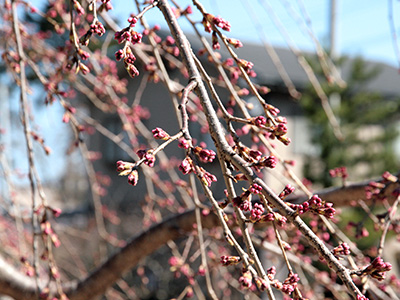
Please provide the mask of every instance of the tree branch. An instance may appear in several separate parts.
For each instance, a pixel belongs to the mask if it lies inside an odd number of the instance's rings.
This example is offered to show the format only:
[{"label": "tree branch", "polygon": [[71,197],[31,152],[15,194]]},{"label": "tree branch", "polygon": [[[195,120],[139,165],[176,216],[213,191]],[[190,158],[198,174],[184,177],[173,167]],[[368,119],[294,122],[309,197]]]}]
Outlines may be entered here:
[{"label": "tree branch", "polygon": [[[113,255],[87,277],[78,281],[72,281],[63,285],[63,290],[71,300],[89,300],[105,293],[107,289],[125,273],[136,266],[139,261],[170,241],[186,235],[193,230],[193,226],[196,222],[195,210],[193,209],[183,213],[172,217],[154,226],[131,239],[128,244]],[[0,294],[7,295],[19,300],[30,300],[37,299],[36,293],[36,287],[34,279],[23,274],[10,264],[0,257]],[[214,214],[209,214],[207,217],[203,217],[202,222],[204,228],[210,228],[218,226],[217,218]]]},{"label": "tree branch", "polygon": [[[382,179],[378,179],[376,180],[370,180],[357,183],[350,184],[342,187],[333,187],[324,189],[316,193],[321,197],[324,201],[333,203],[335,207],[341,207],[350,206],[352,201],[362,200],[368,205],[373,204],[374,200],[373,198],[367,199],[365,189],[371,181],[382,182]],[[388,184],[384,190],[382,196],[386,197],[388,202],[392,205],[396,198],[392,193],[396,188],[399,188],[399,183],[394,184]],[[286,200],[293,203],[301,203],[307,200],[309,198],[304,195],[290,195]],[[395,175],[400,177],[400,172]]]}]

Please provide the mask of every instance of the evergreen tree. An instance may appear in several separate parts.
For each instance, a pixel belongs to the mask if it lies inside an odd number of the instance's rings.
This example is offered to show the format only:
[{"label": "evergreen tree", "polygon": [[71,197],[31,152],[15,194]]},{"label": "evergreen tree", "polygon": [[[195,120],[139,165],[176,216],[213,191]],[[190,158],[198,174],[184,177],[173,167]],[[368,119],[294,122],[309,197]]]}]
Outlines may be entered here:
[{"label": "evergreen tree", "polygon": [[[327,80],[321,79],[323,89],[330,98],[335,97],[340,101],[332,101],[331,105],[340,123],[344,138],[341,142],[334,136],[333,131],[323,110],[318,97],[311,87],[304,92],[301,103],[309,122],[313,142],[319,149],[319,157],[307,156],[303,174],[313,182],[329,186],[333,183],[328,171],[341,166],[346,166],[350,175],[355,175],[363,177],[377,176],[386,170],[397,171],[399,163],[394,150],[394,143],[398,135],[396,124],[400,109],[400,103],[399,98],[387,99],[377,92],[371,91],[368,87],[372,80],[378,76],[380,71],[379,67],[369,68],[365,61],[360,58],[356,58],[352,62],[346,79],[347,85],[344,89],[335,85],[329,84]],[[342,58],[338,64],[342,66],[349,60]],[[322,74],[320,70],[314,68],[317,74]]]}]

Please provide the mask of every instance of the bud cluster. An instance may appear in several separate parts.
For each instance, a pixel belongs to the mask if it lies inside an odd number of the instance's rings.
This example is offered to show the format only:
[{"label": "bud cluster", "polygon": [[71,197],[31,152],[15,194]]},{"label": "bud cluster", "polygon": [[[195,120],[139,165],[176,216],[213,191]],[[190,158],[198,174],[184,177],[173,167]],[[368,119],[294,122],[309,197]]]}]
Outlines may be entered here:
[{"label": "bud cluster", "polygon": [[[253,67],[254,67],[254,63],[251,62],[243,59],[239,59],[238,61],[238,65],[243,68],[246,73],[250,75],[250,73]],[[252,76],[250,77],[254,77],[256,76]]]},{"label": "bud cluster", "polygon": [[296,210],[298,214],[302,214],[308,211],[312,211],[313,213],[323,215],[328,218],[333,218],[333,217],[336,212],[336,211],[333,207],[333,203],[323,201],[317,196],[319,195],[313,195],[309,200],[301,204],[288,204],[292,209]]},{"label": "bud cluster", "polygon": [[209,172],[205,170],[201,167],[199,167],[201,180],[203,183],[209,187],[211,186],[212,182],[216,182],[217,181],[217,177]]},{"label": "bud cluster", "polygon": [[252,286],[252,277],[253,279],[251,272],[247,270],[243,270],[242,275],[239,279],[239,282],[242,288],[246,289],[250,289]]},{"label": "bud cluster", "polygon": [[350,254],[350,246],[346,243],[341,243],[339,246],[335,247],[332,251],[332,252],[337,258],[340,255],[346,256]]},{"label": "bud cluster", "polygon": [[361,275],[369,275],[374,278],[380,281],[384,280],[386,275],[386,272],[391,270],[392,269],[392,265],[388,262],[384,262],[382,258],[381,257],[377,257],[372,261],[373,262],[361,271]]},{"label": "bud cluster", "polygon": [[132,43],[133,45],[139,43],[141,43],[142,35],[142,34],[137,32],[133,30],[129,27],[127,27],[119,31],[117,31],[114,36],[114,40],[115,38],[118,42],[120,44],[124,42]]},{"label": "bud cluster", "polygon": [[238,256],[227,256],[223,255],[225,256],[221,256],[220,261],[223,266],[227,266],[234,265],[238,264],[241,260],[242,259]]},{"label": "bud cluster", "polygon": [[254,223],[255,223],[261,220],[263,214],[265,210],[262,204],[258,203],[255,203],[253,207],[250,212],[250,220]]},{"label": "bud cluster", "polygon": [[[273,120],[269,118],[269,119],[263,116],[258,116],[252,118],[248,120],[250,124],[258,127],[267,131],[270,139],[277,139],[283,143],[283,144],[287,145],[291,142],[290,138],[286,137],[288,130],[287,125],[287,119],[281,116],[277,117]],[[266,111],[270,113],[272,116],[276,116],[280,111],[272,105],[266,104],[265,107]]]},{"label": "bud cluster", "polygon": [[241,41],[233,38],[227,38],[226,41],[230,44],[234,46],[234,48],[239,48],[243,47],[243,45]]},{"label": "bud cluster", "polygon": [[259,161],[252,165],[258,170],[258,171],[265,167],[273,169],[274,168],[275,168],[278,161],[278,160],[275,156],[271,155],[267,157],[262,157]]},{"label": "bud cluster", "polygon": [[194,153],[199,157],[200,161],[201,161],[204,163],[212,162],[215,158],[216,154],[213,150],[203,149],[202,147],[196,146],[193,150]]},{"label": "bud cluster", "polygon": [[206,13],[203,18],[202,23],[204,27],[205,31],[211,33],[212,29],[212,28],[211,24],[222,29],[226,31],[230,31],[231,26],[229,22],[218,16],[216,18],[214,15],[207,13]]},{"label": "bud cluster", "polygon": [[[383,180],[381,182],[377,181],[373,181],[369,182],[368,186],[365,187],[365,192],[367,200],[368,199],[375,199],[382,200],[386,197],[383,192],[389,184],[395,184],[399,182],[399,178],[387,171],[382,174],[382,178]],[[392,194],[396,199],[400,194],[400,187],[398,187],[393,189]]]},{"label": "bud cluster", "polygon": [[334,169],[333,169],[329,171],[329,175],[332,177],[337,177],[345,179],[348,178],[348,174],[347,169],[346,167],[339,167]]},{"label": "bud cluster", "polygon": [[185,139],[184,138],[180,138],[178,141],[178,147],[184,149],[188,149],[190,147],[190,143]]},{"label": "bud cluster", "polygon": [[254,150],[242,145],[237,146],[236,144],[233,148],[234,152],[235,151],[243,157],[247,162],[254,163],[258,162],[262,157],[262,152],[258,150]]},{"label": "bud cluster", "polygon": [[265,104],[265,109],[273,116],[277,116],[280,112],[280,110],[272,105],[268,104]]},{"label": "bud cluster", "polygon": [[295,190],[295,188],[289,184],[287,184],[283,190],[279,195],[279,198],[283,200],[289,195],[293,193]]},{"label": "bud cluster", "polygon": [[179,170],[185,175],[189,174],[190,173],[194,170],[193,163],[193,162],[190,157],[186,157],[181,163],[179,167]]},{"label": "bud cluster", "polygon": [[365,188],[365,192],[367,200],[368,199],[370,199],[374,198],[379,199],[380,194],[383,188],[385,188],[386,185],[383,183],[372,181],[368,183],[368,184]]},{"label": "bud cluster", "polygon": [[118,162],[117,160],[117,172],[119,172],[119,176],[127,176],[128,174],[128,183],[134,186],[136,186],[138,181],[138,172],[135,168],[135,164],[119,160]]},{"label": "bud cluster", "polygon": [[[72,70],[76,65],[76,73],[80,72],[84,75],[88,74],[90,71],[90,69],[83,63],[79,60],[78,55],[80,55],[79,50],[76,51],[77,55],[75,55],[68,61],[66,66],[66,70]],[[86,56],[86,52],[81,52],[81,53],[85,58]]]},{"label": "bud cluster", "polygon": [[130,24],[129,26],[115,33],[114,37],[120,44],[125,42],[125,48],[118,50],[115,54],[116,60],[121,61],[119,60],[124,60],[125,68],[130,76],[133,77],[140,75],[137,69],[133,63],[135,62],[136,58],[132,52],[131,47],[130,49],[130,44],[134,45],[142,42],[142,34],[135,31],[133,29],[138,19],[132,16],[127,20]]},{"label": "bud cluster", "polygon": [[243,211],[250,211],[252,207],[251,199],[252,199],[251,193],[249,190],[245,190],[241,195],[237,196],[232,199],[232,204],[237,207]]},{"label": "bud cluster", "polygon": [[95,20],[90,26],[89,30],[79,39],[80,44],[86,46],[90,45],[89,44],[89,41],[91,37],[93,34],[98,34],[96,35],[101,36],[106,32],[105,28],[101,22],[97,20]]},{"label": "bud cluster", "polygon": [[153,136],[155,139],[168,140],[170,137],[168,133],[166,132],[161,128],[158,127],[152,130]]},{"label": "bud cluster", "polygon": [[[198,174],[200,178],[200,179],[205,185],[210,186],[211,186],[212,182],[216,182],[217,181],[217,177],[204,169],[205,168],[199,167],[198,168]],[[191,158],[190,157],[186,157],[181,163],[179,166],[179,170],[185,175],[190,173],[193,172],[197,174],[196,169]]]},{"label": "bud cluster", "polygon": [[278,279],[274,279],[276,274],[276,267],[273,266],[267,270],[267,275],[270,281],[272,286],[286,294],[290,294],[297,288],[297,284],[300,279],[297,273],[290,273],[288,277],[282,282],[281,283]]},{"label": "bud cluster", "polygon": [[258,127],[262,127],[266,125],[267,121],[267,119],[263,116],[259,116],[252,118],[250,121],[251,124],[256,126]]},{"label": "bud cluster", "polygon": [[140,149],[142,150],[139,150],[135,153],[138,155],[139,159],[144,160],[143,163],[149,166],[149,167],[153,167],[155,162],[155,157],[153,153],[153,150],[146,150]]}]

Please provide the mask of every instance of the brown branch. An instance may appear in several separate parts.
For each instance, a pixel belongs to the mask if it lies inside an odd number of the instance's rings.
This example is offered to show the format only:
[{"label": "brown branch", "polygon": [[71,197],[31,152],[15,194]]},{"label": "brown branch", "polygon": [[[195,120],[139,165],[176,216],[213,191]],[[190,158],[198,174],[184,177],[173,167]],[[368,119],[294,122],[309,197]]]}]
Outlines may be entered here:
[{"label": "brown branch", "polygon": [[[371,180],[367,181],[350,184],[343,187],[335,187],[329,188],[322,190],[317,193],[324,201],[334,203],[334,207],[343,207],[351,205],[352,201],[356,201],[360,199],[364,201],[368,205],[374,204],[374,199],[367,199],[365,192],[365,189],[371,181]],[[396,199],[397,198],[391,194],[395,189],[399,187],[399,183],[395,184],[389,184],[384,190],[382,196],[385,196],[390,204],[393,204]],[[301,203],[307,200],[309,198],[303,195],[294,196],[287,197],[287,201],[294,203]],[[379,180],[372,180],[373,181],[381,181]],[[400,175],[398,172],[396,176]]]},{"label": "brown branch", "polygon": [[[140,260],[149,255],[165,244],[170,240],[174,240],[191,232],[196,221],[195,209],[193,209],[181,214],[170,218],[163,222],[158,224],[143,232],[129,241],[125,247],[121,249],[113,255],[87,277],[79,281],[70,282],[63,285],[63,289],[70,300],[89,300],[101,295],[125,273],[137,265]],[[24,275],[1,257],[0,258],[0,294],[7,295],[19,300],[26,300],[37,299],[36,293],[36,285],[34,279]],[[217,215],[211,214],[201,220],[204,228],[212,228],[218,226]]]}]

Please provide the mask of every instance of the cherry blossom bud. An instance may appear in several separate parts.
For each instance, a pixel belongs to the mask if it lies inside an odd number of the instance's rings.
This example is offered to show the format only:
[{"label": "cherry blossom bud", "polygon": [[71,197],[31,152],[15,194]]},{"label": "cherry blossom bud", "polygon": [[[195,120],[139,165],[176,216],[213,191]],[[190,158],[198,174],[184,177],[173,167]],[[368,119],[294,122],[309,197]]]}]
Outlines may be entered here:
[{"label": "cherry blossom bud", "polygon": [[[229,22],[220,17],[214,17],[213,16],[212,21],[216,26],[221,28],[226,31],[230,31],[230,28],[231,26]],[[209,16],[211,16],[210,13]]]},{"label": "cherry blossom bud", "polygon": [[183,14],[186,14],[184,15],[188,14],[192,14],[193,12],[193,10],[191,6],[189,4],[183,12]]},{"label": "cherry blossom bud", "polygon": [[273,213],[269,213],[261,217],[260,222],[264,223],[267,222],[272,222],[275,218]]},{"label": "cherry blossom bud", "polygon": [[223,255],[225,256],[221,256],[220,261],[223,266],[235,265],[239,263],[241,260],[242,259],[238,256],[227,256]]},{"label": "cherry blossom bud", "polygon": [[169,135],[169,134],[165,132],[162,128],[156,127],[158,128],[153,129],[152,131],[154,138],[164,140],[168,140],[170,136]]},{"label": "cherry blossom bud", "polygon": [[238,61],[238,65],[243,68],[246,72],[251,70],[252,69],[254,65],[253,63],[243,59],[239,59]]},{"label": "cherry blossom bud", "polygon": [[192,160],[188,157],[186,157],[181,163],[179,167],[179,169],[184,175],[188,174],[193,171],[192,166]]},{"label": "cherry blossom bud", "polygon": [[90,72],[90,69],[84,64],[80,62],[79,63],[77,68],[77,72],[81,71],[83,75],[85,75]]},{"label": "cherry blossom bud", "polygon": [[80,3],[76,0],[74,0],[73,3],[74,8],[77,12],[79,15],[83,15],[85,14],[85,10],[82,7]]},{"label": "cherry blossom bud", "polygon": [[287,137],[283,136],[279,136],[277,137],[279,141],[280,141],[285,145],[287,146],[288,145],[291,143],[291,139]]},{"label": "cherry blossom bud", "polygon": [[267,281],[259,277],[255,278],[255,280],[257,287],[261,292],[265,291],[268,287],[268,285]]},{"label": "cherry blossom bud", "polygon": [[250,271],[244,271],[239,279],[239,282],[243,288],[248,289],[252,287],[252,276]]},{"label": "cherry blossom bud", "polygon": [[211,162],[215,159],[216,155],[216,153],[212,150],[204,149],[198,146],[196,147],[195,147],[193,151],[200,159],[203,163]]},{"label": "cherry blossom bud", "polygon": [[250,120],[251,123],[256,126],[261,127],[265,125],[266,123],[266,118],[263,116],[260,116],[256,117]]},{"label": "cherry blossom bud", "polygon": [[332,252],[335,256],[342,255],[349,255],[350,253],[350,246],[346,243],[341,243],[341,244],[333,249]]},{"label": "cherry blossom bud", "polygon": [[133,78],[139,75],[139,72],[133,64],[129,64],[126,68],[126,71],[127,69],[129,75]]},{"label": "cherry blossom bud", "polygon": [[179,139],[178,143],[178,147],[184,149],[188,149],[190,147],[189,143],[186,139],[182,138],[180,139]]},{"label": "cherry blossom bud", "polygon": [[284,189],[279,195],[279,196],[282,200],[286,198],[289,195],[294,192],[295,188],[289,184],[287,185],[286,185]]},{"label": "cherry blossom bud", "polygon": [[128,183],[134,186],[136,186],[138,182],[138,171],[136,170],[132,170],[132,171],[128,176]]},{"label": "cherry blossom bud", "polygon": [[272,156],[264,157],[257,163],[257,166],[272,168],[275,168],[278,161],[278,159],[274,156],[270,155]]},{"label": "cherry blossom bud", "polygon": [[239,40],[231,38],[229,38],[228,37],[227,42],[232,45],[236,48],[244,47],[243,46],[243,45]]},{"label": "cherry blossom bud", "polygon": [[90,56],[90,54],[89,53],[85,51],[80,48],[79,47],[78,54],[83,60],[87,60]]},{"label": "cherry blossom bud", "polygon": [[56,218],[60,216],[62,212],[63,211],[59,208],[52,208],[51,210],[54,217]]},{"label": "cherry blossom bud", "polygon": [[263,153],[257,150],[250,150],[249,152],[249,156],[254,159],[257,160],[259,160],[261,158],[262,154]]},{"label": "cherry blossom bud", "polygon": [[277,267],[273,266],[267,269],[267,275],[270,280],[273,280],[276,274],[277,273],[276,268]]},{"label": "cherry blossom bud", "polygon": [[399,178],[393,175],[387,171],[383,173],[382,178],[387,181],[395,183],[396,182],[400,179]]},{"label": "cherry blossom bud", "polygon": [[124,55],[124,51],[121,49],[116,52],[115,53],[115,57],[117,61],[119,61],[123,59],[125,54]]},{"label": "cherry blossom bud", "polygon": [[212,182],[216,182],[217,181],[217,177],[214,175],[208,172],[204,171],[204,169],[202,169],[204,172],[202,178],[201,176],[201,181],[202,179],[203,183],[210,187],[212,183]]},{"label": "cherry blossom bud", "polygon": [[270,112],[273,116],[277,116],[280,112],[281,111],[277,108],[269,104],[266,104],[265,107],[265,109],[269,111],[269,114]]},{"label": "cherry blossom bud", "polygon": [[255,194],[260,194],[262,190],[262,187],[259,185],[255,183],[254,184],[250,186],[249,191],[250,193]]},{"label": "cherry blossom bud", "polygon": [[137,22],[138,21],[136,17],[131,17],[133,16],[129,17],[127,21],[130,23],[130,27],[134,27]]},{"label": "cherry blossom bud", "polygon": [[259,221],[260,219],[261,221],[261,217],[264,211],[264,208],[262,204],[256,203],[252,209],[251,208],[250,215],[250,220],[254,223]]}]

